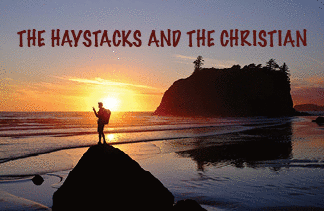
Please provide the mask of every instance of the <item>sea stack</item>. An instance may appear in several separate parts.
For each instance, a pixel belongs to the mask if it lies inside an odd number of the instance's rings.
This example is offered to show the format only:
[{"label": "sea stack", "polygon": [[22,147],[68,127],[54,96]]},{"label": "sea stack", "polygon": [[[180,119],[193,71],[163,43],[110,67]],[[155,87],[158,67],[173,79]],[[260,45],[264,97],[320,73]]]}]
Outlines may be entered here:
[{"label": "sea stack", "polygon": [[168,210],[172,209],[174,202],[174,197],[170,191],[164,187],[162,183],[149,172],[141,168],[139,164],[122,151],[107,144],[91,146],[75,167],[69,174],[64,183],[53,195],[53,211],[76,210],[164,210]]},{"label": "sea stack", "polygon": [[221,69],[211,68],[203,68],[195,71],[192,75],[187,78],[176,81],[165,93],[159,106],[153,114],[157,115],[186,116],[290,116],[296,114],[290,92],[290,86],[289,73],[281,70],[258,66],[252,64],[242,68],[238,65],[228,68]]}]

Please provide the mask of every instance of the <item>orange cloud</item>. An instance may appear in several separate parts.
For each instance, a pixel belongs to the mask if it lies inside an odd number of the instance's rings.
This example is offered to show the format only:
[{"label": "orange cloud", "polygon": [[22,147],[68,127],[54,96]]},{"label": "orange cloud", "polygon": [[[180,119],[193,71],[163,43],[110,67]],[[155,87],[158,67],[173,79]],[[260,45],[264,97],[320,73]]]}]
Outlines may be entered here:
[{"label": "orange cloud", "polygon": [[292,97],[294,104],[294,105],[305,104],[311,104],[324,105],[324,88],[314,87],[301,87],[303,88],[293,89],[291,92]]},{"label": "orange cloud", "polygon": [[315,76],[313,77],[307,78],[304,80],[311,84],[312,85],[323,87],[324,87],[324,77],[319,77]]},{"label": "orange cloud", "polygon": [[87,84],[102,85],[111,86],[128,87],[132,87],[148,89],[159,89],[154,87],[144,85],[140,85],[127,83],[117,82],[112,81],[103,79],[101,78],[90,79],[78,78],[71,78],[55,77],[57,78],[65,80],[67,80],[75,82],[83,83]]}]

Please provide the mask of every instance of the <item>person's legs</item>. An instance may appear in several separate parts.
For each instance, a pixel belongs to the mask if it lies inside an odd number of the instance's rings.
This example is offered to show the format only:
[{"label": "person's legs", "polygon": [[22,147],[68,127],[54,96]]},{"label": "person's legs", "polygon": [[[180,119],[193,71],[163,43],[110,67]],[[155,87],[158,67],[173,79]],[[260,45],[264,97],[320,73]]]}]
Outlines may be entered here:
[{"label": "person's legs", "polygon": [[[99,140],[98,144],[101,144],[101,138],[103,134],[103,125],[102,124],[98,124],[98,130],[99,136]],[[104,141],[105,141],[105,137],[103,136]]]},{"label": "person's legs", "polygon": [[105,136],[104,131],[103,133],[103,129],[102,131],[103,143],[106,143]]},{"label": "person's legs", "polygon": [[104,132],[103,133],[104,128],[104,124],[98,124],[98,128],[99,138],[99,143],[101,143],[101,136],[103,139],[103,143],[106,143]]}]

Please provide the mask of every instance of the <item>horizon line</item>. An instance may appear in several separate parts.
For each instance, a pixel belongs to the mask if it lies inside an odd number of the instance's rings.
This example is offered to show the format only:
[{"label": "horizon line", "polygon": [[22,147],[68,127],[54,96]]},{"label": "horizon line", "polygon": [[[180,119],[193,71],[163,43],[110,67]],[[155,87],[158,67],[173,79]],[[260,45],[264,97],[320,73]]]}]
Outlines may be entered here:
[{"label": "horizon line", "polygon": [[[74,111],[70,110],[72,111],[0,111],[1,112],[22,112],[20,113],[25,112],[94,112],[92,111]],[[156,110],[149,110],[147,111],[111,111],[114,112],[153,112]]]}]

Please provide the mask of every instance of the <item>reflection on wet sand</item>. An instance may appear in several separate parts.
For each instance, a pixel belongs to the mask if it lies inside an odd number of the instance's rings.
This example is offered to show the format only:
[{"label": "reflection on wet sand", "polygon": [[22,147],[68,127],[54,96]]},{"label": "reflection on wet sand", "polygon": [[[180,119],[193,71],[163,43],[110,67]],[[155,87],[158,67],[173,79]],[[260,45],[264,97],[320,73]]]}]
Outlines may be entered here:
[{"label": "reflection on wet sand", "polygon": [[[246,167],[250,167],[254,168],[261,167],[258,162],[263,161],[281,159],[288,159],[292,157],[292,145],[291,141],[292,131],[291,122],[283,125],[277,126],[258,128],[243,132],[236,133],[222,142],[219,140],[226,137],[219,136],[213,137],[203,137],[195,138],[195,149],[187,150],[179,152],[177,154],[184,157],[189,157],[197,163],[197,167],[199,171],[204,171],[205,167],[209,165],[219,167],[229,165],[239,168]],[[279,171],[280,167],[276,168],[272,168]]]}]

